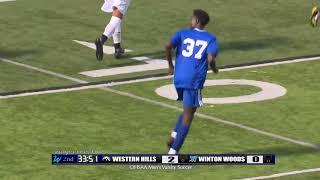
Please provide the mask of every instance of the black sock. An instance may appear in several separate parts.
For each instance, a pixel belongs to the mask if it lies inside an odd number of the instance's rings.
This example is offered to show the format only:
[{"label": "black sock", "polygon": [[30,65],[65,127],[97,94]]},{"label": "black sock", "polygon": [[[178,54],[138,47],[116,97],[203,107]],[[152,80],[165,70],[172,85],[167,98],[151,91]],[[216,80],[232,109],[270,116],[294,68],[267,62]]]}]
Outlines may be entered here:
[{"label": "black sock", "polygon": [[121,44],[120,43],[116,43],[115,45],[114,43],[114,48],[117,49],[121,49]]},{"label": "black sock", "polygon": [[108,39],[108,37],[103,34],[102,34],[100,38],[100,39],[103,45]]}]

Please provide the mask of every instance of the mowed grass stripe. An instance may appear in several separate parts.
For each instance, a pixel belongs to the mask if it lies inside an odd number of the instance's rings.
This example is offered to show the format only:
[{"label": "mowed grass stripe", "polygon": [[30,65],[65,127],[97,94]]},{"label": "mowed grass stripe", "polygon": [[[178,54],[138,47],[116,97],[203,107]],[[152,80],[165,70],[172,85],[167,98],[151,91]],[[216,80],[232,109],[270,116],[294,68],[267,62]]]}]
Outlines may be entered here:
[{"label": "mowed grass stripe", "polygon": [[[273,138],[289,142],[303,146],[319,150],[320,148],[318,145],[313,144],[306,142],[293,139],[272,133],[264,131],[254,128],[237,123],[229,121],[224,120],[214,117],[199,113],[195,115],[201,118],[224,124],[231,126],[236,127],[250,131],[259,134]],[[101,88],[100,89],[120,95],[129,97],[143,101],[149,103],[158,105],[179,111],[182,111],[182,109],[176,106],[153,100],[138,96],[135,95],[127,92],[124,92],[105,87]],[[7,59],[0,58],[2,61],[18,65],[23,67],[32,69],[36,71],[66,79],[72,81],[82,83],[86,83],[88,82],[82,80],[58,73],[57,73],[39,68],[24,64],[15,62]]]}]

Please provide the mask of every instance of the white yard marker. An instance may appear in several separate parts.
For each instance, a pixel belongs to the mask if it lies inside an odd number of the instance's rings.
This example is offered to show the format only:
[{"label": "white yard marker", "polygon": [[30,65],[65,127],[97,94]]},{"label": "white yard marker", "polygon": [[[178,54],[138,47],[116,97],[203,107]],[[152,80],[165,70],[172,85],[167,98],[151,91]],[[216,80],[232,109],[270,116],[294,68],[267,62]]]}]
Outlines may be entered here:
[{"label": "white yard marker", "polygon": [[[290,138],[276,134],[268,132],[251,127],[234,122],[225,120],[215,117],[199,113],[196,113],[196,116],[205,119],[210,120],[214,122],[220,123],[234,127],[238,127],[238,128],[247,130],[251,132],[269,137],[291,143],[319,150],[320,148],[319,146],[314,144]],[[100,89],[120,95],[128,97],[146,102],[152,104],[157,105],[171,109],[179,111],[183,111],[183,109],[176,106],[143,97],[139,96],[126,92],[116,90],[106,87],[100,87]],[[0,57],[0,61],[2,61],[8,63],[13,64],[30,69],[47,74],[65,79],[75,82],[82,83],[86,83],[86,81],[74,78],[69,76],[39,68],[24,64],[15,62],[7,59],[1,58]],[[6,96],[0,96],[0,99],[7,99]],[[29,96],[30,93],[26,93],[25,96]],[[70,91],[70,89],[66,89],[66,91]],[[84,90],[85,87],[80,88]],[[87,86],[87,88],[89,87],[93,87],[91,86]],[[37,94],[32,94],[35,95]]]},{"label": "white yard marker", "polygon": [[309,169],[293,171],[289,172],[281,173],[265,176],[261,176],[248,178],[240,179],[241,180],[261,180],[275,178],[280,177],[293,175],[306,173],[319,172],[320,170],[320,168],[317,168],[313,169]]},{"label": "white yard marker", "polygon": [[[167,62],[163,60],[157,59],[151,59],[148,57],[133,57],[135,58],[130,58],[137,61],[143,61],[147,64],[140,65],[136,65],[120,67],[104,69],[103,69],[81,72],[79,74],[95,78],[98,77],[102,77],[116,75],[132,73],[139,72],[150,71],[155,70],[159,70],[167,68]],[[93,43],[83,41],[73,40],[75,42],[90,48],[92,49],[96,49],[95,44]],[[104,53],[107,54],[114,54],[114,47],[106,46],[104,46]],[[132,50],[125,49],[127,50],[124,51],[128,52],[132,52]]]},{"label": "white yard marker", "polygon": [[157,59],[153,60],[143,61],[147,64],[140,65],[136,65],[120,67],[105,69],[96,70],[83,72],[79,73],[90,77],[100,77],[116,75],[132,73],[139,72],[143,72],[148,71],[165,69],[168,67],[168,63],[167,62],[163,60],[158,60]]},{"label": "white yard marker", "polygon": [[[87,42],[83,41],[73,40],[75,42],[79,44],[83,45],[92,49],[96,49],[96,47],[94,43]],[[103,46],[103,50],[105,54],[112,55],[114,54],[114,47],[108,46]],[[125,48],[125,52],[132,52],[132,50],[126,49]]]},{"label": "white yard marker", "polygon": [[[310,58],[304,58],[293,60],[284,61],[278,62],[266,63],[262,64],[245,66],[241,67],[237,67],[231,68],[221,69],[220,72],[234,71],[239,70],[256,68],[263,67],[278,65],[294,63],[297,63],[309,61],[315,61],[320,60],[320,57],[314,57]],[[155,77],[142,79],[126,81],[117,83],[114,83],[114,85],[131,84],[135,83],[152,81],[159,80],[171,79],[174,76],[163,76],[161,77]],[[99,76],[100,70],[99,70],[95,71],[87,71],[88,75],[95,76],[95,75]],[[106,69],[101,70],[102,72],[107,74],[109,71],[111,75],[112,73],[113,75],[112,70],[114,68],[108,69],[108,71],[105,71]],[[208,73],[212,73],[212,71],[208,71]],[[132,68],[129,68],[125,70],[129,70]],[[123,69],[120,69],[120,71],[123,71]],[[166,64],[166,69],[167,67],[167,62]],[[97,74],[94,73],[99,73]]]},{"label": "white yard marker", "polygon": [[130,58],[137,61],[143,61],[150,60],[150,58],[148,57],[143,57],[145,56],[141,57],[136,57]]},{"label": "white yard marker", "polygon": [[12,2],[17,0],[0,0],[0,4],[2,2]]},{"label": "white yard marker", "polygon": [[[160,70],[165,69],[168,67],[167,62],[166,60],[160,59],[152,59],[148,57],[136,57],[130,58],[137,61],[142,61],[146,64],[120,67],[103,69],[92,70],[90,71],[80,72],[79,74],[94,78],[101,77],[118,75],[149,71]],[[262,67],[276,65],[294,63],[308,61],[318,60],[320,57],[312,57],[310,58],[302,58],[294,60],[285,61],[268,63],[238,67],[230,68],[226,69],[222,69],[221,72],[228,71],[238,70],[252,68]],[[91,43],[83,41],[73,40],[75,42],[90,48],[94,49],[96,48],[94,44],[95,43]],[[114,54],[114,48],[109,46],[104,46],[104,53],[109,54]],[[131,50],[126,50],[127,52],[131,52]]]},{"label": "white yard marker", "polygon": [[[95,70],[83,72],[80,72],[80,74],[95,78],[98,77],[102,77],[116,75],[125,74],[148,71],[165,69],[168,67],[167,62],[166,60],[158,59],[151,59],[147,57],[136,57],[131,59],[139,61],[143,61],[147,64],[140,65],[136,65],[113,68]],[[277,62],[268,63],[238,67],[223,69],[221,69],[221,72],[231,71],[238,70],[255,68],[262,67],[278,65],[284,64],[297,63],[307,61],[312,61],[319,60],[320,57],[314,57],[310,58],[304,58],[293,60]],[[210,70],[208,73],[212,73]],[[170,78],[170,76],[167,77]]]}]

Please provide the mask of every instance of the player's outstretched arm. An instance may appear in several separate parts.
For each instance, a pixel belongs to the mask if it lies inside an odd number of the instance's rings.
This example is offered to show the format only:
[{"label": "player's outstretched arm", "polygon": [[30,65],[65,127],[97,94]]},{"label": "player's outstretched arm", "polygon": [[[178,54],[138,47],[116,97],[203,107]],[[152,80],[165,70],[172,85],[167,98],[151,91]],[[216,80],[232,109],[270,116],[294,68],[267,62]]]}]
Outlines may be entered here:
[{"label": "player's outstretched arm", "polygon": [[175,74],[174,73],[174,66],[172,60],[172,53],[173,45],[171,41],[170,40],[167,44],[166,42],[165,48],[166,54],[166,58],[168,62],[169,68],[168,74],[171,75]]},{"label": "player's outstretched arm", "polygon": [[210,54],[208,54],[208,59],[207,57],[208,63],[209,65],[215,74],[216,74],[220,71],[219,70],[216,65],[215,57]]}]

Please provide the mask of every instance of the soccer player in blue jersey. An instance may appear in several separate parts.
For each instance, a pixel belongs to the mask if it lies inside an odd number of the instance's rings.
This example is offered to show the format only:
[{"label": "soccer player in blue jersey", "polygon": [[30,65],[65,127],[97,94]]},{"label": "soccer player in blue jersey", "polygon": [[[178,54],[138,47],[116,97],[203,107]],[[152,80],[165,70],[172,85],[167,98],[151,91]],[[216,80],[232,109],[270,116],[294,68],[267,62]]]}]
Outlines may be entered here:
[{"label": "soccer player in blue jersey", "polygon": [[[208,68],[208,64],[210,66],[214,73],[218,73],[215,60],[218,54],[218,45],[216,37],[210,33],[204,30],[210,19],[209,15],[204,10],[196,9],[193,13],[191,24],[191,29],[187,29],[179,31],[174,35],[166,45],[166,54],[169,66],[169,74],[174,76],[174,83],[178,96],[178,100],[183,102],[183,112],[179,117],[168,141],[169,150],[168,154],[177,154],[179,151],[187,135],[196,110],[202,105],[201,91],[205,82]],[[176,55],[175,66],[173,65],[172,58],[172,49],[176,49]]]}]

